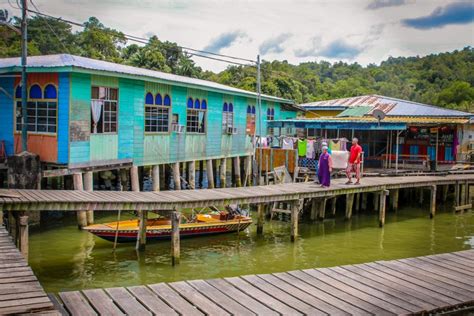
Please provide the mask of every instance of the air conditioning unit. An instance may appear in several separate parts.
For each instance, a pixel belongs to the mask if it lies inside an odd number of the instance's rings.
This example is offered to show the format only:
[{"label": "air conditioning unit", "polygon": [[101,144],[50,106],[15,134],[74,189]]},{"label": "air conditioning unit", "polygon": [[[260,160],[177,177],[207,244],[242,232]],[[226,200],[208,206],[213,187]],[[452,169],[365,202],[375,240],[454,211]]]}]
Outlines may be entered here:
[{"label": "air conditioning unit", "polygon": [[233,126],[229,126],[226,128],[226,132],[228,135],[232,135],[237,134],[237,128],[231,127]]},{"label": "air conditioning unit", "polygon": [[185,131],[185,127],[184,125],[176,124],[172,124],[172,131],[177,133],[180,134],[184,133]]}]

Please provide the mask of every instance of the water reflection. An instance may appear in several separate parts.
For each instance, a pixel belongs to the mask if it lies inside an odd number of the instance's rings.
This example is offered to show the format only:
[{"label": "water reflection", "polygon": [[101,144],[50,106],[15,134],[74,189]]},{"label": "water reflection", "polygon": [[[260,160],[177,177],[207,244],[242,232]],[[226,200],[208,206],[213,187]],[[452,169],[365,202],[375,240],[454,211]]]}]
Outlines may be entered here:
[{"label": "water reflection", "polygon": [[[232,234],[181,240],[181,265],[171,267],[170,245],[168,241],[149,243],[144,253],[136,253],[134,244],[119,244],[116,250],[112,249],[113,243],[104,241],[86,232],[77,230],[73,217],[51,227],[45,226],[31,234],[30,263],[46,290],[52,292],[85,288],[123,286],[189,279],[225,277],[247,274],[279,272],[288,270],[330,266],[400,258],[474,248],[474,216],[471,212],[454,216],[449,210],[439,210],[434,220],[430,220],[427,209],[405,208],[396,213],[388,212],[384,229],[378,228],[378,215],[360,213],[347,222],[338,214],[336,219],[328,219],[321,222],[304,222],[300,224],[300,237],[296,243],[290,243],[290,222],[273,221],[265,223],[263,236],[256,236],[255,224],[238,235]],[[102,222],[116,220],[115,214],[96,214],[97,219]]]}]

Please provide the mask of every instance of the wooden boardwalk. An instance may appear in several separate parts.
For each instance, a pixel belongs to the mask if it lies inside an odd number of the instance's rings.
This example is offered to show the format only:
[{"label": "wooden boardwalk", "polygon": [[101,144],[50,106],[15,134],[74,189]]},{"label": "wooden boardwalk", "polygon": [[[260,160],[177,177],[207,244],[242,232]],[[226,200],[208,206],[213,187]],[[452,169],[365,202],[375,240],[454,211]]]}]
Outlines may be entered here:
[{"label": "wooden boardwalk", "polygon": [[474,250],[456,252],[422,257],[318,269],[299,270],[280,273],[242,276],[219,279],[185,281],[120,288],[94,289],[59,293],[58,305],[63,305],[63,313],[74,315],[206,315],[386,315],[417,314],[474,308]]},{"label": "wooden boardwalk", "polygon": [[0,227],[0,315],[11,314],[29,314],[60,315],[54,308],[52,302],[46,294],[26,261],[14,245],[7,231],[2,227]]},{"label": "wooden boardwalk", "polygon": [[89,192],[85,191],[27,190],[0,190],[0,210],[9,211],[20,211],[24,210],[37,211],[65,211],[98,210],[112,211],[121,210],[168,210],[172,211],[179,208],[201,207],[211,205],[248,204],[269,203],[279,201],[290,201],[305,198],[319,198],[366,192],[373,192],[403,188],[426,187],[434,185],[460,184],[464,185],[474,183],[474,174],[453,174],[441,176],[372,177],[364,178],[361,185],[345,185],[345,179],[334,179],[330,188],[322,188],[313,182],[301,183],[292,183],[252,187],[193,190],[163,191],[159,192],[99,191]]}]

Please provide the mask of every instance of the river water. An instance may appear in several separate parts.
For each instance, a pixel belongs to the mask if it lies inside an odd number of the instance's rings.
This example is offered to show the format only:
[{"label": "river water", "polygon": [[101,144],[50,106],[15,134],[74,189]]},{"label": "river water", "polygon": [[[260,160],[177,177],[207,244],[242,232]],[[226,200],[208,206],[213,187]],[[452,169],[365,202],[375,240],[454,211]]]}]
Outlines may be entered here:
[{"label": "river water", "polygon": [[[300,237],[296,243],[290,243],[290,226],[288,222],[270,221],[265,222],[263,236],[257,236],[255,225],[241,233],[186,239],[181,240],[181,265],[171,267],[170,241],[148,243],[145,253],[136,253],[133,244],[119,244],[116,251],[112,252],[112,243],[100,239],[87,232],[77,230],[74,216],[56,220],[48,220],[48,224],[32,230],[30,237],[30,264],[47,292],[55,292],[91,288],[125,286],[191,279],[201,279],[263,273],[281,272],[289,270],[332,266],[409,257],[456,251],[474,248],[474,214],[470,212],[458,215],[453,214],[451,206],[440,206],[434,219],[429,219],[428,205],[422,208],[405,207],[396,212],[388,212],[384,229],[379,227],[375,212],[354,215],[351,221],[344,221],[342,210],[338,210],[335,219],[328,219],[323,222],[300,222]],[[116,215],[96,213],[96,222],[114,221]]]}]

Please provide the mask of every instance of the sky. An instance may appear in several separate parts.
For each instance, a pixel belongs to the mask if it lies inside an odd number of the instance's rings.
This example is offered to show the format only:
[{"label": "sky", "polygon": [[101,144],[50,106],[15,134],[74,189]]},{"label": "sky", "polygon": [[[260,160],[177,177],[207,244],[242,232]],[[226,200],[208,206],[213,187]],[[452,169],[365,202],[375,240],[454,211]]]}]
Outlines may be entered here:
[{"label": "sky", "polygon": [[[176,42],[182,46],[211,51],[255,60],[259,53],[264,60],[285,60],[295,64],[306,61],[355,62],[365,65],[372,63],[378,64],[390,56],[421,56],[460,49],[466,46],[474,46],[474,0],[287,0],[104,0],[33,0],[42,12],[77,21],[84,21],[93,15],[107,26],[132,35],[147,37],[155,35],[161,40]],[[202,58],[194,57],[195,63],[207,70],[220,71],[226,68],[227,64]],[[6,7],[16,14],[6,0],[0,0],[0,7]]]}]

